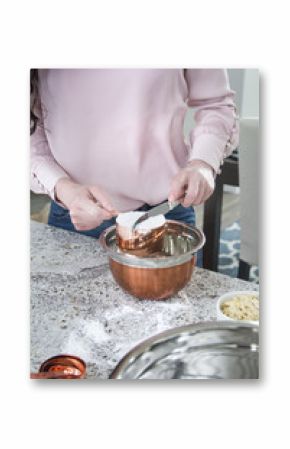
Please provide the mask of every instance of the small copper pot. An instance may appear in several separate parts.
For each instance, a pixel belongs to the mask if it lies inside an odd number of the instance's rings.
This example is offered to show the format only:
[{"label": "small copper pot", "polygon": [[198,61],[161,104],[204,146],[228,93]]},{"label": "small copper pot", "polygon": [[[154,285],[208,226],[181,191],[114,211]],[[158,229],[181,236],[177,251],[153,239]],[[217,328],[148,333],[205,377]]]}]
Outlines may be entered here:
[{"label": "small copper pot", "polygon": [[146,256],[150,254],[158,252],[162,250],[163,237],[165,230],[166,225],[165,220],[163,225],[156,228],[151,229],[150,231],[146,231],[137,229],[131,229],[122,225],[120,225],[117,221],[116,226],[116,242],[119,248],[124,251],[141,257]]},{"label": "small copper pot", "polygon": [[70,355],[65,354],[61,354],[50,358],[43,362],[39,369],[39,373],[31,373],[31,378],[34,379],[81,379],[85,378],[86,374],[86,365],[84,361],[78,357]]},{"label": "small copper pot", "polygon": [[159,227],[145,234],[134,231],[129,239],[122,238],[118,231],[118,225],[116,225],[116,242],[119,248],[124,251],[134,255],[141,256],[139,257],[146,256],[150,254],[158,252],[162,250],[163,238],[165,230],[165,226]]},{"label": "small copper pot", "polygon": [[203,246],[205,241],[204,234],[198,229],[189,225],[171,220],[166,221],[165,231],[163,237],[161,250],[156,253],[139,255],[129,253],[124,251],[118,247],[115,226],[110,227],[103,232],[100,239],[102,245],[109,255],[109,263],[112,274],[117,283],[127,292],[138,298],[159,300],[167,298],[175,294],[185,286],[190,280],[195,264],[195,253]]}]

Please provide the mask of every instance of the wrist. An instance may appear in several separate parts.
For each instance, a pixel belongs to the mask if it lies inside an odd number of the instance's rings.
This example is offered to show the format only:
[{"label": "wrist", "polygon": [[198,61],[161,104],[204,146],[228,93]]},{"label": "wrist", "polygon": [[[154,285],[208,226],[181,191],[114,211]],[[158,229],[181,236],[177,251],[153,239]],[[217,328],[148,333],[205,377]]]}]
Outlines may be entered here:
[{"label": "wrist", "polygon": [[188,167],[195,168],[205,168],[210,169],[213,175],[215,175],[215,171],[213,167],[211,165],[204,161],[199,159],[196,159],[189,161],[187,164]]},{"label": "wrist", "polygon": [[56,184],[54,189],[55,193],[55,199],[65,207],[65,208],[70,209],[70,205],[75,196],[75,193],[77,189],[79,189],[80,185],[76,183],[69,178],[67,177],[63,177],[58,180]]}]

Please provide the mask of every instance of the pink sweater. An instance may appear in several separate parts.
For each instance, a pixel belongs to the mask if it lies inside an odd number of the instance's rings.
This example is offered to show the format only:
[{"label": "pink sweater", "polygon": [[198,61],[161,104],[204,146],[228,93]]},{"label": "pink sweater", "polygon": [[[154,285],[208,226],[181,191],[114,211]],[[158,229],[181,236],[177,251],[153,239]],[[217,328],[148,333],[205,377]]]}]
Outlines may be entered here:
[{"label": "pink sweater", "polygon": [[[120,211],[132,210],[146,203],[153,205],[166,200],[172,178],[189,160],[198,159],[209,163],[217,173],[223,160],[238,144],[238,125],[233,98],[235,93],[230,89],[226,71],[221,69],[43,69],[39,71],[43,126],[38,126],[31,138],[31,189],[37,193],[45,193],[54,198],[54,187],[59,178],[67,175],[79,183],[100,186],[108,195],[116,209]],[[183,129],[185,114],[189,106],[195,108],[195,128],[191,131],[189,142],[185,142]]]}]

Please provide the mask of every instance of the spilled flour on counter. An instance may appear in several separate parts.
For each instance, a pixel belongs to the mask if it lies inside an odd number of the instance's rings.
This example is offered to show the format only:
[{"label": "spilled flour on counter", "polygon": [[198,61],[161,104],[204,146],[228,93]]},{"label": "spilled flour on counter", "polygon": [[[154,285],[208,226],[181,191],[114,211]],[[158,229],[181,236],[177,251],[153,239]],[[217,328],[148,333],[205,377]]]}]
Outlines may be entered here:
[{"label": "spilled flour on counter", "polygon": [[77,327],[69,333],[68,338],[64,344],[62,349],[63,353],[74,354],[82,358],[87,361],[91,361],[92,348],[96,345],[100,345],[101,346],[107,343],[110,339],[110,337],[107,333],[105,329],[103,324],[99,321],[95,320],[90,321],[84,320],[77,320]]}]

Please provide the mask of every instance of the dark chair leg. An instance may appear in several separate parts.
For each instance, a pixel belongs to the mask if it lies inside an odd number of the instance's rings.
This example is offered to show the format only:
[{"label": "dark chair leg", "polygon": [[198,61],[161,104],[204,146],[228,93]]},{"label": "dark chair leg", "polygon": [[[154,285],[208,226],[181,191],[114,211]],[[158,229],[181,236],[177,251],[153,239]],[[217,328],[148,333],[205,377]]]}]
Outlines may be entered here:
[{"label": "dark chair leg", "polygon": [[238,278],[246,280],[249,280],[250,270],[250,265],[246,262],[242,260],[240,260],[239,263]]},{"label": "dark chair leg", "polygon": [[222,210],[223,188],[223,183],[220,175],[216,180],[216,185],[215,190],[213,194],[206,202],[204,206],[204,215],[203,228],[206,239],[206,242],[203,251],[203,267],[210,270],[214,271],[218,271],[218,264],[219,246],[220,238],[221,216]]}]

